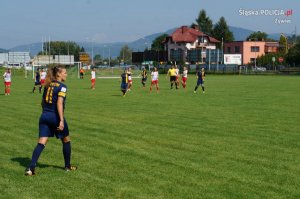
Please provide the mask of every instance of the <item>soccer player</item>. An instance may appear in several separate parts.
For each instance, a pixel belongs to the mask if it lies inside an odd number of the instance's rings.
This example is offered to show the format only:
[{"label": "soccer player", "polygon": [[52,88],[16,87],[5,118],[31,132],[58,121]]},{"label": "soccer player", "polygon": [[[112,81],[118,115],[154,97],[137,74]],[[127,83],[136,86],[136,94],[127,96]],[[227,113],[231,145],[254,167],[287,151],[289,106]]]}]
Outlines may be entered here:
[{"label": "soccer player", "polygon": [[84,79],[84,70],[81,66],[80,71],[80,79]]},{"label": "soccer player", "polygon": [[159,74],[157,69],[158,68],[154,67],[154,71],[151,72],[151,79],[152,79],[150,87],[150,94],[152,91],[152,85],[156,84],[154,85],[156,85],[157,94],[159,91],[158,78]]},{"label": "soccer player", "polygon": [[38,67],[35,75],[35,81],[34,86],[32,91],[34,94],[36,87],[37,85],[39,88],[39,92],[41,93],[42,86],[41,83],[41,75],[40,70]]},{"label": "soccer player", "polygon": [[96,75],[95,67],[94,67],[91,72],[91,89],[94,90],[95,89]]},{"label": "soccer player", "polygon": [[168,71],[167,76],[171,76],[170,77],[171,88],[169,89],[173,89],[173,86],[174,82],[177,90],[178,88],[176,82],[176,73],[175,66],[172,66]]},{"label": "soccer player", "polygon": [[145,84],[147,80],[147,71],[143,66],[143,70],[141,74],[142,77],[141,82],[144,88],[145,86]]},{"label": "soccer player", "polygon": [[123,94],[123,97],[125,97],[127,91],[128,81],[128,72],[126,68],[123,73],[121,75],[121,90]]},{"label": "soccer player", "polygon": [[194,92],[195,94],[198,88],[200,84],[201,85],[203,93],[205,93],[204,85],[205,73],[204,68],[202,68],[201,71],[197,71],[196,75],[197,77],[197,85],[195,87]]},{"label": "soccer player", "polygon": [[67,123],[64,117],[65,101],[66,103],[67,86],[63,83],[67,77],[67,73],[65,68],[61,66],[57,66],[49,70],[46,78],[44,91],[42,99],[42,108],[43,110],[39,120],[39,136],[38,143],[33,152],[31,162],[29,166],[25,171],[25,176],[30,176],[35,175],[35,170],[38,159],[48,141],[48,137],[53,137],[54,135],[62,141],[62,146],[65,165],[64,169],[67,171],[75,170],[78,168],[75,166],[71,166],[70,162],[71,158],[71,146],[69,132]]},{"label": "soccer player", "polygon": [[6,71],[3,75],[4,81],[5,91],[5,95],[7,95],[5,96],[10,95],[11,79],[11,71],[8,67]]},{"label": "soccer player", "polygon": [[187,67],[184,67],[183,70],[181,81],[182,85],[184,89],[186,88],[186,84],[188,72]]},{"label": "soccer player", "polygon": [[44,86],[45,81],[47,73],[45,70],[45,69],[42,68],[41,71],[40,76],[41,80],[40,81],[41,84],[40,89],[41,87],[40,91],[41,93],[42,86]]},{"label": "soccer player", "polygon": [[127,71],[128,77],[128,89],[126,90],[131,91],[132,81],[132,72],[130,66]]}]

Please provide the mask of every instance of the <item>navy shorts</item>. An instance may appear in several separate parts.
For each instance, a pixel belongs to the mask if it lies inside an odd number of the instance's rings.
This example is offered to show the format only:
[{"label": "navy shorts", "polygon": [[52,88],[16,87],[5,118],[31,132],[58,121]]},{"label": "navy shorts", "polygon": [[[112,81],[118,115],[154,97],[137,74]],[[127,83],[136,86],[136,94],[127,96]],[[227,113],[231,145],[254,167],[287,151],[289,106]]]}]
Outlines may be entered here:
[{"label": "navy shorts", "polygon": [[202,79],[198,79],[197,84],[197,86],[205,84],[204,83],[204,81]]},{"label": "navy shorts", "polygon": [[59,125],[60,119],[59,121],[59,116],[55,113],[49,112],[45,112],[40,116],[39,125],[39,137],[54,137],[55,134],[56,138],[63,138],[68,136],[69,135],[69,131],[67,123],[65,119],[64,120],[64,128],[62,131],[58,131],[57,128]]},{"label": "navy shorts", "polygon": [[39,82],[35,82],[35,87],[37,85],[41,85],[41,83]]},{"label": "navy shorts", "polygon": [[127,90],[127,85],[129,84],[123,83],[121,85],[121,90]]},{"label": "navy shorts", "polygon": [[146,82],[147,80],[147,76],[146,78],[142,78],[142,82]]}]

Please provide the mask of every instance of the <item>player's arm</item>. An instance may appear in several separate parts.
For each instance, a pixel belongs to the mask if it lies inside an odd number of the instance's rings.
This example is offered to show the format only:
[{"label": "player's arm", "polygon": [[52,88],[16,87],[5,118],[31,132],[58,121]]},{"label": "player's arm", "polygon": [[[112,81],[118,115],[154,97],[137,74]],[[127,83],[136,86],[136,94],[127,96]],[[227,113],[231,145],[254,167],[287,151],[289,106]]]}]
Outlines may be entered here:
[{"label": "player's arm", "polygon": [[64,123],[63,110],[63,106],[64,98],[59,96],[57,102],[57,108],[60,121],[59,126],[56,128],[61,131],[64,129]]}]

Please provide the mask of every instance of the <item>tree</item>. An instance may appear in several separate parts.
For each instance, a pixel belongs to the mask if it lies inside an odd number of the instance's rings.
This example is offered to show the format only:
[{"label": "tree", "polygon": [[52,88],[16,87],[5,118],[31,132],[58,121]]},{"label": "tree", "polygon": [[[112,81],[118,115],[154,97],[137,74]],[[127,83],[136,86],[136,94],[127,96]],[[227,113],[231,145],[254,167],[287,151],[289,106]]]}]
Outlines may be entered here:
[{"label": "tree", "polygon": [[103,60],[101,55],[100,54],[96,54],[94,57],[94,61],[95,65],[98,65],[103,64]]},{"label": "tree", "polygon": [[289,38],[285,37],[282,33],[279,40],[279,45],[281,46],[280,51],[281,52],[287,54],[288,52],[288,39]]},{"label": "tree", "polygon": [[214,26],[213,33],[213,37],[214,37],[220,41],[223,39],[224,42],[230,42],[234,40],[234,37],[232,32],[230,31],[226,21],[224,17],[222,16],[219,20]]},{"label": "tree", "polygon": [[250,40],[255,41],[253,40],[260,41],[267,41],[268,37],[267,39],[268,36],[267,33],[259,31],[255,32],[254,32],[249,35],[246,39],[247,41]]},{"label": "tree", "polygon": [[300,65],[300,43],[298,43],[295,45],[291,48],[290,48],[286,57],[288,63],[292,66]]},{"label": "tree", "polygon": [[211,19],[206,15],[206,11],[202,9],[203,10],[200,10],[198,17],[196,20],[196,22],[198,25],[200,29],[200,31],[204,32],[206,34],[211,35],[213,31],[213,24]]},{"label": "tree", "polygon": [[168,36],[168,34],[163,34],[154,39],[152,43],[151,48],[153,50],[161,51],[164,50],[164,45],[163,43]]},{"label": "tree", "polygon": [[[258,66],[262,66],[267,68],[269,70],[274,70],[274,67],[279,64],[281,64],[278,61],[279,57],[284,57],[284,54],[282,53],[268,53],[270,54],[265,54],[261,56],[257,57],[256,61]],[[272,61],[273,56],[275,58],[275,62],[273,64],[273,59]]]},{"label": "tree", "polygon": [[125,45],[120,51],[120,53],[118,57],[119,60],[125,64],[125,63],[127,64],[131,64],[131,62],[132,50],[127,46],[129,45]]},{"label": "tree", "polygon": [[[42,55],[42,54],[53,55],[74,55],[74,60],[77,61],[79,60],[79,52],[84,52],[84,48],[80,47],[79,45],[74,42],[68,41],[69,42],[59,41],[51,41],[49,47],[49,42],[44,42],[43,47],[43,51],[42,51],[37,54]],[[49,50],[50,48],[50,52],[49,54]]]}]

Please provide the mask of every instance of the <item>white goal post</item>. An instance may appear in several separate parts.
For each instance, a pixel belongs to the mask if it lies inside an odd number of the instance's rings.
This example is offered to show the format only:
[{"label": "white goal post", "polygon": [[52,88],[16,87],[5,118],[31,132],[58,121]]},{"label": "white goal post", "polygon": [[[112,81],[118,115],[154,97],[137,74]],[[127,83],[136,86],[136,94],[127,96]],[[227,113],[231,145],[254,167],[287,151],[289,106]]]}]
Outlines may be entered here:
[{"label": "white goal post", "polygon": [[[37,68],[47,68],[47,65],[35,64],[37,65],[33,65],[31,66],[32,74],[32,79],[36,78],[35,77],[35,73]],[[75,66],[75,68],[77,64],[77,77],[79,80],[80,76],[80,71],[79,73],[81,66],[82,68],[82,62],[73,62],[71,65]],[[70,62],[61,62],[58,64],[65,65],[70,65],[70,64]],[[25,66],[25,77],[27,77],[27,70],[28,70],[30,69],[26,69],[26,68]]]}]

